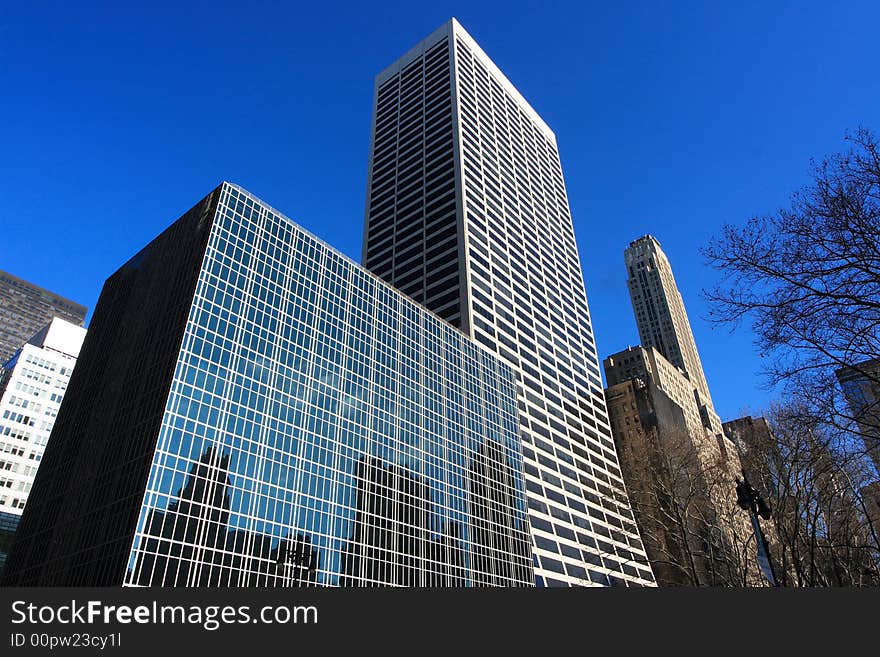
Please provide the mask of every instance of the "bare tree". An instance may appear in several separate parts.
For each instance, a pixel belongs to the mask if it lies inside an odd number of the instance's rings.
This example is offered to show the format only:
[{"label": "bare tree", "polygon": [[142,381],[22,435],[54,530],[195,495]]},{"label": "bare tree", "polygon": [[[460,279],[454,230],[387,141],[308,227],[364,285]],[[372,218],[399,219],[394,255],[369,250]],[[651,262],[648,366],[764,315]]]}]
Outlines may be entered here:
[{"label": "bare tree", "polygon": [[[862,490],[876,475],[864,458],[864,450],[880,454],[880,317],[880,146],[875,135],[863,127],[846,138],[850,149],[812,163],[813,181],[792,196],[790,206],[771,215],[753,217],[742,227],[727,225],[703,252],[710,264],[722,273],[720,282],[706,295],[710,303],[710,319],[735,326],[750,321],[769,385],[781,387],[787,401],[769,412],[774,437],[743,454],[743,462],[773,507],[777,556],[783,585],[818,586],[879,584],[877,530],[869,522]],[[837,379],[857,380],[871,392],[860,406],[848,402]]]},{"label": "bare tree", "polygon": [[880,367],[866,366],[880,358],[880,146],[871,131],[861,127],[854,135],[846,136],[850,149],[812,163],[813,181],[791,197],[790,207],[770,215],[753,217],[745,226],[724,225],[721,235],[703,251],[709,263],[723,274],[719,284],[705,294],[710,302],[710,319],[735,326],[744,321],[751,322],[760,355],[765,359],[768,384],[780,384],[799,406],[820,421],[858,433],[872,450],[880,439],[880,412],[862,411],[857,425],[836,381],[836,372],[849,369],[880,389]]},{"label": "bare tree", "polygon": [[632,460],[624,453],[629,500],[638,523],[644,545],[658,584],[662,586],[747,586],[761,584],[754,555],[756,548],[747,517],[735,504],[735,482],[731,465],[722,455],[695,442],[685,431],[652,432],[644,437],[646,449]]},{"label": "bare tree", "polygon": [[853,443],[845,434],[822,422],[798,404],[775,405],[767,414],[773,432],[741,449],[742,463],[752,482],[770,504],[774,531],[770,536],[771,552],[776,565],[776,574],[782,586],[875,586],[880,584],[878,537],[868,518],[861,490],[870,473],[858,467],[865,463],[853,449]]}]

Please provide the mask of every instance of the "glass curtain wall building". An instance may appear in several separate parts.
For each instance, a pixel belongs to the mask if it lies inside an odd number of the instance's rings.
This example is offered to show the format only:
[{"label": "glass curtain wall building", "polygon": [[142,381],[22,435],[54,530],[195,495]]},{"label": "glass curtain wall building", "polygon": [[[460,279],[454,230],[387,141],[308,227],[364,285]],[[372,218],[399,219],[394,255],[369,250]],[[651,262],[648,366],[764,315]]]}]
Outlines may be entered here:
[{"label": "glass curtain wall building", "polygon": [[608,420],[579,257],[554,133],[454,18],[377,76],[376,83],[363,255],[365,266],[509,362],[518,375],[517,392],[538,585],[651,584],[653,579],[626,494]]},{"label": "glass curtain wall building", "polygon": [[13,585],[327,586],[526,586],[534,584],[512,369],[504,362],[239,187],[224,183],[112,276],[105,286],[10,556],[5,582]]}]

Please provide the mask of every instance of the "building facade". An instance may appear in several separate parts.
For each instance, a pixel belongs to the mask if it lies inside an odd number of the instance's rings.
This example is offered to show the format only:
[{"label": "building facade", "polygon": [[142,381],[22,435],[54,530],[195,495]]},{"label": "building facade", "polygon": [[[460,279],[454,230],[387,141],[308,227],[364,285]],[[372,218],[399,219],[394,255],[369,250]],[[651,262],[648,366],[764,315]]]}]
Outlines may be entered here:
[{"label": "building facade", "polygon": [[605,392],[613,431],[624,475],[641,532],[658,584],[665,586],[727,585],[761,584],[752,559],[754,552],[747,515],[736,506],[735,489],[742,467],[735,444],[722,435],[713,435],[702,423],[701,411],[691,382],[685,374],[662,356],[655,347],[631,347],[603,360],[608,386]]},{"label": "building facade", "polygon": [[591,321],[555,135],[458,22],[453,18],[376,77],[363,255],[366,267],[511,364],[517,375],[517,393],[537,585],[554,586],[591,585],[645,585],[654,582],[627,498],[607,417]]},{"label": "building facade", "polygon": [[860,491],[866,512],[867,519],[871,526],[871,530],[875,536],[880,536],[880,481],[876,481],[863,487]]},{"label": "building facade", "polygon": [[836,374],[856,424],[864,442],[866,451],[879,475],[880,473],[880,359],[871,359],[853,366],[839,369]]},{"label": "building facade", "polygon": [[778,446],[769,422],[763,417],[746,416],[722,423],[725,435],[734,443],[741,458],[742,464],[749,481],[759,492],[764,498],[768,500],[776,497],[778,492],[768,470],[773,466]]},{"label": "building facade", "polygon": [[[618,454],[627,485],[629,497],[656,581],[661,586],[689,585],[710,580],[708,564],[704,558],[688,560],[688,534],[706,534],[702,527],[693,522],[684,522],[682,526],[670,527],[662,511],[661,497],[675,483],[668,476],[672,461],[664,463],[661,438],[673,435],[680,441],[682,435],[686,435],[686,419],[680,408],[666,396],[650,390],[645,380],[634,378],[609,387],[605,392]],[[680,460],[687,462],[690,453],[681,449],[683,455]],[[657,483],[665,476],[663,487]]]},{"label": "building facade", "polygon": [[0,271],[0,367],[10,358],[36,333],[55,317],[59,317],[78,326],[82,326],[87,312],[86,307],[74,302],[3,271]]},{"label": "building facade", "polygon": [[736,446],[726,435],[714,407],[684,303],[673,276],[671,264],[654,236],[646,235],[630,243],[623,253],[630,299],[642,344],[614,354],[603,361],[608,386],[606,392],[613,431],[645,541],[659,582],[666,585],[741,585],[763,583],[756,567],[754,538],[747,514],[736,506],[736,484],[742,476],[742,463]]},{"label": "building facade", "polygon": [[5,561],[7,552],[24,509],[39,465],[66,390],[86,332],[84,328],[56,317],[32,338],[9,360],[0,380],[0,571]]},{"label": "building facade", "polygon": [[656,348],[662,356],[685,374],[693,386],[705,425],[716,435],[723,435],[720,419],[714,409],[709,389],[682,297],[676,284],[670,263],[655,237],[646,235],[630,243],[624,254],[629,292],[642,346]]},{"label": "building facade", "polygon": [[27,508],[7,567],[6,584],[173,586],[528,586],[534,583],[512,369],[504,362],[239,187],[224,182],[107,280]]},{"label": "building facade", "polygon": [[[663,357],[655,347],[629,347],[605,359],[603,365],[607,385],[609,389],[618,384],[640,378],[644,382],[650,381],[679,408],[685,422],[685,428],[691,435],[698,436],[705,432],[698,404],[693,393],[693,385],[683,372]],[[609,413],[612,417],[613,427],[613,414],[609,408]]]}]

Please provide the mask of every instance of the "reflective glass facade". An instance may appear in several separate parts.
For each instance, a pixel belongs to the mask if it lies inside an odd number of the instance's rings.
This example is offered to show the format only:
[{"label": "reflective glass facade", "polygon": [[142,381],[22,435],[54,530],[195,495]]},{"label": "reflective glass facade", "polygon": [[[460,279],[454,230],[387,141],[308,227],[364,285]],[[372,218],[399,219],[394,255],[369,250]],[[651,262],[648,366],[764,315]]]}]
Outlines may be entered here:
[{"label": "reflective glass facade", "polygon": [[125,577],[127,585],[210,586],[400,585],[405,586],[530,585],[533,581],[512,372],[500,360],[239,188],[224,184],[185,329],[153,457]]},{"label": "reflective glass facade", "polygon": [[363,256],[367,267],[504,359],[516,372],[520,428],[538,586],[610,585],[640,586],[654,582],[627,496],[609,424],[581,268],[555,135],[465,30],[453,18],[377,76]]}]

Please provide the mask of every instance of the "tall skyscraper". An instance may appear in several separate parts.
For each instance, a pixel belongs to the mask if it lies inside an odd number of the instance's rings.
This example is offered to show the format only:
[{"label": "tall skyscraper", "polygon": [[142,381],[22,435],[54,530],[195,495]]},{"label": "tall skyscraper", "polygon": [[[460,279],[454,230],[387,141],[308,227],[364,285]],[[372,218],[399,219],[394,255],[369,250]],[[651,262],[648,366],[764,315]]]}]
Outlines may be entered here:
[{"label": "tall skyscraper", "polygon": [[706,426],[716,435],[723,434],[720,419],[715,412],[705,375],[682,298],[675,281],[670,263],[657,240],[652,235],[646,235],[630,243],[624,254],[628,278],[628,286],[642,346],[655,348],[671,363],[682,370],[693,384]]},{"label": "tall skyscraper", "polygon": [[363,255],[366,267],[512,364],[517,374],[517,392],[537,584],[554,586],[594,584],[643,585],[653,581],[623,483],[607,417],[593,333],[556,140],[552,131],[456,20],[452,19],[379,74],[376,80]]},{"label": "tall skyscraper", "polygon": [[248,586],[513,586],[534,584],[512,369],[498,358],[239,187],[224,182],[107,279],[9,557],[4,582],[15,585]]},{"label": "tall skyscraper", "polygon": [[59,317],[78,326],[82,326],[87,312],[86,307],[58,295],[0,270],[0,367],[10,358],[36,333],[55,317]]},{"label": "tall skyscraper", "polygon": [[7,550],[26,504],[37,471],[86,333],[84,328],[56,317],[19,349],[13,358],[9,360],[0,380],[0,571],[5,561]]}]

